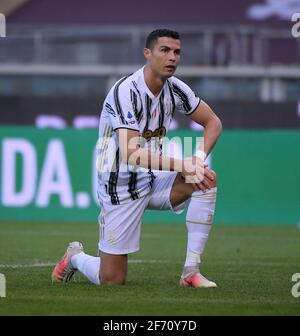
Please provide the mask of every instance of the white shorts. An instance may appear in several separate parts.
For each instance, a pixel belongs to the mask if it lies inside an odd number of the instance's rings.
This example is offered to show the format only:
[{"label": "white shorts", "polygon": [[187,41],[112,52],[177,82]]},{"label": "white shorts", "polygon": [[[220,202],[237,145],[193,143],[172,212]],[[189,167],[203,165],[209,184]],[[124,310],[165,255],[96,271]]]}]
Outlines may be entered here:
[{"label": "white shorts", "polygon": [[101,206],[101,212],[99,216],[99,250],[111,254],[121,255],[135,252],[139,250],[141,225],[143,216],[146,209],[163,210],[171,210],[177,213],[180,213],[184,210],[186,202],[183,203],[173,209],[170,200],[170,193],[177,174],[176,172],[158,172],[149,193],[139,199],[131,201],[125,204],[113,205],[109,202],[103,202]]}]

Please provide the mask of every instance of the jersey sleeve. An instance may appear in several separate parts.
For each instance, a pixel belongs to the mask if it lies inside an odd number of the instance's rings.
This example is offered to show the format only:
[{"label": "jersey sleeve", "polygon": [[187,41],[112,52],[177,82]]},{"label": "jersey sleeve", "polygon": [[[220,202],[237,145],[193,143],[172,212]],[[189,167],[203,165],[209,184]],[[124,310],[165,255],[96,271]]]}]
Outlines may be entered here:
[{"label": "jersey sleeve", "polygon": [[129,88],[124,82],[122,85],[122,79],[112,88],[106,99],[104,103],[104,109],[108,114],[110,121],[110,123],[114,131],[120,128],[124,128],[139,131],[138,125],[134,111],[131,96],[130,86]]},{"label": "jersey sleeve", "polygon": [[173,78],[172,83],[174,96],[175,98],[175,111],[177,111],[183,114],[188,115],[192,114],[196,109],[200,103],[200,99],[187,84],[177,78]]}]

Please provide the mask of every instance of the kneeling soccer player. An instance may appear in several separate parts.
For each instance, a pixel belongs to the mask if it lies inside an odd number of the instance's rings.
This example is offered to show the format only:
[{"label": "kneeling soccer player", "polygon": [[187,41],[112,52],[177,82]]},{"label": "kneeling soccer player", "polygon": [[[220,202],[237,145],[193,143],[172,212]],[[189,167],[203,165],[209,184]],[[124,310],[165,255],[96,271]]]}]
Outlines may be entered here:
[{"label": "kneeling soccer player", "polygon": [[[125,284],[127,272],[128,254],[139,250],[140,233],[143,214],[148,209],[180,211],[187,207],[186,223],[188,234],[186,259],[180,281],[180,285],[194,287],[216,287],[215,283],[205,278],[199,271],[200,261],[212,226],[216,200],[216,174],[203,163],[214,146],[222,130],[222,125],[218,117],[204,101],[199,99],[185,83],[173,76],[180,60],[180,38],[177,32],[161,28],[149,34],[144,51],[146,62],[144,67],[116,82],[109,92],[104,102],[99,125],[98,176],[98,194],[102,212],[99,217],[100,233],[98,258],[84,253],[82,244],[78,242],[71,242],[64,256],[56,265],[52,274],[53,281],[68,282],[77,269],[95,284]],[[204,145],[196,151],[195,156],[181,160],[162,155],[162,144],[171,122],[174,113],[182,113],[204,127]]]}]

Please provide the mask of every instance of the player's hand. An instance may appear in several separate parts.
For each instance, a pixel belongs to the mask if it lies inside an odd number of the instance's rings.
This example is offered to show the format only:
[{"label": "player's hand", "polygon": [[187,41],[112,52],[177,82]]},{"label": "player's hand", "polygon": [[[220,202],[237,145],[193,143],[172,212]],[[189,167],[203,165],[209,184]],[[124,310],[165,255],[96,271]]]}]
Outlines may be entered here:
[{"label": "player's hand", "polygon": [[204,162],[200,158],[193,156],[194,157],[184,159],[183,162],[182,172],[181,173],[184,178],[186,183],[192,183],[193,186],[195,190],[201,190],[201,183],[204,179]]},{"label": "player's hand", "polygon": [[192,183],[193,187],[195,191],[202,191],[204,192],[214,186],[215,186],[215,180],[216,176],[214,172],[209,168],[207,164],[204,164],[202,160],[196,157],[191,157],[193,158],[188,158],[184,160],[184,168],[182,174],[185,178],[186,183]]},{"label": "player's hand", "polygon": [[209,189],[211,189],[214,185],[215,187],[215,180],[216,176],[215,172],[210,169],[206,163],[204,166],[204,177],[202,182],[198,185],[198,189],[204,192]]}]

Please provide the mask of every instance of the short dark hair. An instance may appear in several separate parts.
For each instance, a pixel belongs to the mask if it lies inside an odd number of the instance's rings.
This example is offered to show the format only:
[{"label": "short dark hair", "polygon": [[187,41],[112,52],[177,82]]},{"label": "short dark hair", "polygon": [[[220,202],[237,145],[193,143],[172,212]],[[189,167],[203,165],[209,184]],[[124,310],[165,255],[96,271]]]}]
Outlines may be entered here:
[{"label": "short dark hair", "polygon": [[160,37],[169,37],[175,39],[180,40],[180,36],[178,32],[176,31],[171,30],[167,29],[158,29],[153,31],[147,36],[145,48],[152,49],[154,45]]}]

